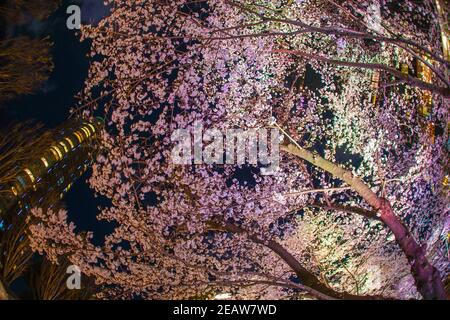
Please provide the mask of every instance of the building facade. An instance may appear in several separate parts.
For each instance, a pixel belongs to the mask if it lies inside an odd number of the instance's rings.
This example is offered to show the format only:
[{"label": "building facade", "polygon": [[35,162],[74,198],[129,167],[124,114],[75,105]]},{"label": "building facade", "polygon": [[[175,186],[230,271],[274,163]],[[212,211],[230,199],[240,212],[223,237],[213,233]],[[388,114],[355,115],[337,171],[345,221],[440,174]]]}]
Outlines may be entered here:
[{"label": "building facade", "polygon": [[33,207],[53,208],[73,184],[91,165],[97,153],[97,139],[104,122],[100,118],[90,122],[83,120],[70,120],[54,130],[54,141],[44,150],[24,166],[18,170],[16,175],[10,183],[0,186],[0,210],[0,229],[8,227],[5,217],[11,214],[15,216],[24,214]]}]

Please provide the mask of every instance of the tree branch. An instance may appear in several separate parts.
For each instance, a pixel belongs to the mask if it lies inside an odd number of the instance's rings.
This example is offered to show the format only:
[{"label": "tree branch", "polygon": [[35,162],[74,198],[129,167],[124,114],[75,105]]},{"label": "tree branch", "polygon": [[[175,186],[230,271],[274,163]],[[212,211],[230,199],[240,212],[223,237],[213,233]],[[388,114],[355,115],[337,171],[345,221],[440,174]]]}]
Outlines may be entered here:
[{"label": "tree branch", "polygon": [[405,254],[411,267],[411,272],[415,280],[416,286],[421,295],[428,300],[432,300],[436,299],[443,300],[447,299],[441,277],[438,270],[428,262],[424,251],[416,241],[403,223],[394,213],[388,201],[378,196],[365,184],[363,180],[355,176],[349,171],[325,159],[320,156],[300,147],[295,141],[280,128],[288,137],[293,143],[281,146],[281,150],[296,156],[330,173],[336,177],[344,181],[350,186],[377,211],[380,218],[393,233],[399,246]]},{"label": "tree branch", "polygon": [[237,225],[219,220],[215,224],[213,221],[210,225],[217,230],[222,229],[228,232],[239,234],[247,234],[248,238],[255,243],[262,245],[270,249],[276,254],[293,270],[300,280],[302,284],[325,295],[336,299],[355,300],[384,299],[382,297],[374,296],[364,296],[354,295],[344,292],[339,292],[325,285],[312,273],[305,269],[297,259],[287,250],[280,244],[273,240],[263,240],[255,235],[249,233],[245,230]]},{"label": "tree branch", "polygon": [[331,205],[327,205],[320,203],[314,203],[309,205],[311,207],[325,210],[340,211],[353,214],[357,214],[372,220],[381,220],[377,215],[377,211],[371,211],[363,209],[359,207],[351,206],[347,206],[335,204]]},{"label": "tree branch", "polygon": [[450,98],[450,88],[441,87],[428,83],[409,75],[406,75],[399,71],[394,68],[388,66],[384,64],[374,63],[365,63],[345,61],[327,58],[318,54],[312,54],[296,50],[280,49],[278,50],[272,50],[272,52],[284,53],[289,54],[299,55],[312,60],[316,60],[335,65],[356,68],[362,68],[367,69],[384,71],[398,78],[403,80],[412,86],[425,90],[427,90],[440,95],[447,99]]}]

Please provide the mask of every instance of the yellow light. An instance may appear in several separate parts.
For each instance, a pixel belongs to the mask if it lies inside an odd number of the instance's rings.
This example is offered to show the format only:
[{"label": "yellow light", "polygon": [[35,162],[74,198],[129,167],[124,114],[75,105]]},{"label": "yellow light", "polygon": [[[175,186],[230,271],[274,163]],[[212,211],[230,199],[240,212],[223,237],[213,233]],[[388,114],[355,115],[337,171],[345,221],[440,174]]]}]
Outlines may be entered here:
[{"label": "yellow light", "polygon": [[59,160],[59,156],[57,152],[52,148],[54,147],[52,147],[49,149],[57,160]]},{"label": "yellow light", "polygon": [[58,146],[54,146],[54,147],[62,160],[63,157],[63,154]]},{"label": "yellow light", "polygon": [[90,130],[89,123],[85,122],[82,124],[85,126],[81,127],[87,129],[91,134]]},{"label": "yellow light", "polygon": [[445,187],[449,185],[449,182],[450,180],[448,175],[446,175],[443,180],[443,186],[445,186]]},{"label": "yellow light", "polygon": [[25,169],[24,170],[30,178],[30,179],[32,182],[33,183],[35,182],[35,178],[32,172],[27,168]]},{"label": "yellow light", "polygon": [[56,146],[52,146],[51,149],[55,151],[56,151],[56,152],[58,155],[57,159],[60,160],[63,158],[63,155],[59,148]]},{"label": "yellow light", "polygon": [[406,75],[410,74],[409,73],[409,68],[408,64],[404,63],[402,63],[401,66],[401,72]]},{"label": "yellow light", "polygon": [[66,187],[65,192],[67,192],[71,189],[72,185],[72,183],[71,183]]},{"label": "yellow light", "polygon": [[94,134],[96,132],[95,128],[92,124],[88,124],[88,125],[92,130]]},{"label": "yellow light", "polygon": [[372,76],[372,81],[371,86],[373,90],[377,90],[379,86],[380,73],[377,71],[375,71]]},{"label": "yellow light", "polygon": [[376,105],[377,101],[377,95],[375,94],[373,94],[372,99],[372,104],[375,105]]},{"label": "yellow light", "polygon": [[88,130],[84,127],[82,127],[81,130],[85,133],[87,138],[89,138],[91,134],[89,131],[90,130]]},{"label": "yellow light", "polygon": [[71,139],[69,138],[65,138],[65,139],[69,144],[71,146],[71,150],[72,149],[75,147]]},{"label": "yellow light", "polygon": [[18,193],[16,188],[14,187],[11,188],[12,193],[16,196],[18,196]]},{"label": "yellow light", "polygon": [[78,132],[74,132],[74,133],[77,138],[80,144],[83,140],[83,138]]},{"label": "yellow light", "polygon": [[61,141],[59,144],[62,146],[66,154],[68,152],[69,150],[65,144],[63,144],[65,143]]},{"label": "yellow light", "polygon": [[[417,59],[418,78],[428,83],[432,83],[432,77],[433,79],[432,71],[425,63]],[[431,64],[433,63],[425,56],[421,57],[427,62]]]},{"label": "yellow light", "polygon": [[48,168],[49,165],[47,161],[43,156],[41,159],[41,160],[46,168]]}]

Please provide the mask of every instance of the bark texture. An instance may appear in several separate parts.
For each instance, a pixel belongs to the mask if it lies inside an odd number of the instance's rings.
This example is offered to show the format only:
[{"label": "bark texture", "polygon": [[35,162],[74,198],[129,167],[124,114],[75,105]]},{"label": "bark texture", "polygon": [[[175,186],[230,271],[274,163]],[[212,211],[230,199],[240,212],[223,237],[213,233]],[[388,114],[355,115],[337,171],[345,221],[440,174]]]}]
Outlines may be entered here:
[{"label": "bark texture", "polygon": [[369,204],[376,210],[378,216],[395,236],[396,241],[406,256],[411,267],[411,273],[414,278],[417,289],[424,299],[429,300],[446,300],[446,295],[441,277],[437,269],[429,263],[423,249],[415,240],[400,218],[396,216],[387,200],[376,195],[363,180],[355,176],[349,171],[323,158],[317,154],[313,153],[294,144],[282,145],[281,150],[300,158],[344,181],[355,191]]}]

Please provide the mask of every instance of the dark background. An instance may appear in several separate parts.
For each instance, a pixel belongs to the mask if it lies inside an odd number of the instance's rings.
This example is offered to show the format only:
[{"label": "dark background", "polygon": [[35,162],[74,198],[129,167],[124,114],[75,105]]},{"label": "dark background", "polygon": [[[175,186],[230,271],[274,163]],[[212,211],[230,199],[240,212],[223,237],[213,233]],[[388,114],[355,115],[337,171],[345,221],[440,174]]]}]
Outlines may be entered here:
[{"label": "dark background", "polygon": [[[26,35],[38,38],[49,36],[54,44],[52,50],[54,69],[50,77],[40,90],[33,95],[21,96],[4,104],[0,110],[0,126],[3,127],[7,124],[21,122],[27,120],[34,120],[44,124],[47,128],[53,128],[61,124],[68,118],[70,109],[75,103],[75,95],[81,90],[88,71],[89,63],[87,56],[90,46],[88,41],[80,42],[77,30],[69,30],[66,26],[66,21],[69,16],[66,12],[68,5],[77,4],[81,7],[82,24],[88,24],[95,23],[110,11],[104,6],[102,0],[88,0],[70,1],[64,0],[58,10],[52,14],[48,20],[42,22],[33,20],[21,27],[3,26],[2,34],[8,36]],[[63,200],[68,210],[69,217],[77,226],[78,230],[94,231],[95,236],[94,241],[98,245],[106,233],[110,232],[112,227],[108,223],[97,221],[96,216],[99,205],[105,204],[101,198],[95,198],[86,181],[92,173],[89,169],[81,178],[77,180]]]}]

